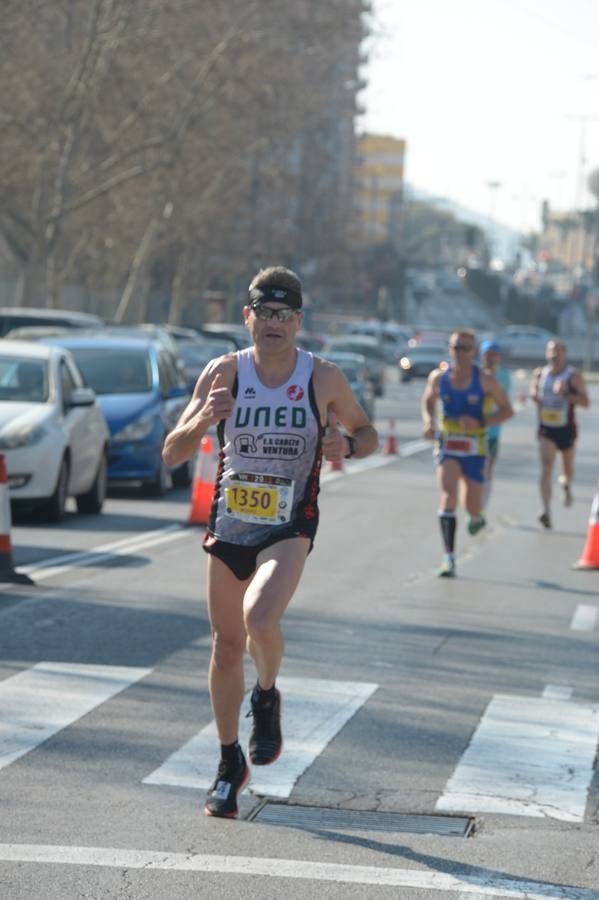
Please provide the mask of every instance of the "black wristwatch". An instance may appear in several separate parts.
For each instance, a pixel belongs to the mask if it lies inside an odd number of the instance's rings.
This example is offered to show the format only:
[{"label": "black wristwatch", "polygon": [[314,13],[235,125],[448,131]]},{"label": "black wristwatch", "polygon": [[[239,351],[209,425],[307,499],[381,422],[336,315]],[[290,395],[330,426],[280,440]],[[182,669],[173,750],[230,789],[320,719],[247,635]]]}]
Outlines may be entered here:
[{"label": "black wristwatch", "polygon": [[357,442],[354,436],[349,435],[345,435],[346,440],[348,441],[349,449],[348,453],[344,457],[345,459],[349,459],[356,455],[357,449]]}]

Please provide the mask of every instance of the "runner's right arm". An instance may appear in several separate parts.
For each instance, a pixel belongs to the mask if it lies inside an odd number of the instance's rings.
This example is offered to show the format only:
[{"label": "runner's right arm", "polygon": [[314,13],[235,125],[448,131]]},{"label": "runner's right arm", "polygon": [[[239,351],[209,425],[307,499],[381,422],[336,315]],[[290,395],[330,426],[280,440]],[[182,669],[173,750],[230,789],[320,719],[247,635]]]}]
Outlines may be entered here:
[{"label": "runner's right arm", "polygon": [[421,405],[421,409],[423,424],[423,436],[427,439],[434,439],[436,431],[436,411],[438,396],[438,386],[442,373],[440,369],[436,369],[429,374],[426,387],[422,397]]},{"label": "runner's right arm", "polygon": [[162,453],[163,461],[170,467],[174,467],[191,458],[199,447],[201,439],[212,425],[216,425],[220,420],[229,416],[233,410],[234,399],[231,391],[236,371],[236,355],[229,355],[210,361],[198,379],[191,400],[183,412],[176,426],[166,437]]},{"label": "runner's right arm", "polygon": [[538,391],[540,379],[542,368],[538,368],[534,370],[530,387],[529,393],[532,401],[538,404],[540,402],[539,389]]}]

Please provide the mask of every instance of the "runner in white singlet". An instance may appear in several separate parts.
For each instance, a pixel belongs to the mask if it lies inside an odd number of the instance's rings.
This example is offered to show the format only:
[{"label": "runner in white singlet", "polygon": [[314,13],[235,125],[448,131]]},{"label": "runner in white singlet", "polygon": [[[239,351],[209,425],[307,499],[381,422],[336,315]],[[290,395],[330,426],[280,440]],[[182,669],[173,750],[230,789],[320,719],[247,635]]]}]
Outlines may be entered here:
[{"label": "runner in white singlet", "polygon": [[[244,652],[247,645],[258,674],[251,701],[252,731],[249,743],[249,761],[258,766],[275,762],[281,751],[281,697],[275,683],[284,652],[280,620],[298,584],[317,530],[320,459],[336,461],[353,456],[366,457],[378,447],[378,436],[339,367],[296,348],[295,339],[303,318],[301,284],[296,274],[279,266],[260,271],[251,284],[243,316],[253,342],[251,349],[212,360],[199,378],[191,401],[174,430],[166,438],[162,457],[169,466],[176,466],[193,455],[207,429],[216,424],[221,451],[210,520],[204,546],[208,556],[208,606],[212,635],[209,687],[221,748],[221,757],[216,777],[206,797],[205,811],[208,815],[234,817],[238,814],[237,796],[250,776],[245,756],[238,742],[238,724],[244,689]],[[337,430],[338,420],[347,432]]]}]

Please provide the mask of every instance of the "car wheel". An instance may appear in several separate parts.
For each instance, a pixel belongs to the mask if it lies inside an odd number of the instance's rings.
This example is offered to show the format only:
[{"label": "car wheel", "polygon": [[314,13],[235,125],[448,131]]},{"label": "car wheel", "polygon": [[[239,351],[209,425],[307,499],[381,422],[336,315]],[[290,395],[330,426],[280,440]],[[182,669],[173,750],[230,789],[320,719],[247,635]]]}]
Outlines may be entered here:
[{"label": "car wheel", "polygon": [[100,514],[106,497],[107,485],[107,465],[106,454],[103,452],[94,481],[88,491],[76,497],[76,503],[79,512],[85,514]]},{"label": "car wheel", "polygon": [[163,461],[160,460],[159,468],[154,479],[143,484],[143,492],[149,496],[158,497],[164,497],[172,486],[173,483],[170,471]]},{"label": "car wheel", "polygon": [[69,470],[69,466],[67,458],[63,457],[60,467],[54,492],[46,503],[43,508],[44,516],[48,522],[60,522],[64,520],[68,488]]},{"label": "car wheel", "polygon": [[173,486],[178,487],[188,487],[192,483],[194,470],[194,459],[192,458],[184,463],[173,471],[171,475]]}]

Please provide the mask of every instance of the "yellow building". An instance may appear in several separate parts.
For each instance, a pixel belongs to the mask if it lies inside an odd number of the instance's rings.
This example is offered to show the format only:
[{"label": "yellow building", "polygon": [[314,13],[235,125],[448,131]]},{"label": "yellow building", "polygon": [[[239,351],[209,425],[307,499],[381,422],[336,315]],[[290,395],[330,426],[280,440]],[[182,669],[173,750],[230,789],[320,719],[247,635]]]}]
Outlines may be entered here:
[{"label": "yellow building", "polygon": [[403,191],[406,144],[405,140],[383,135],[366,134],[358,139],[356,147],[356,162],[354,174],[355,188],[355,201],[361,225],[361,243],[372,244],[388,242],[395,243],[399,238],[399,226]]}]

